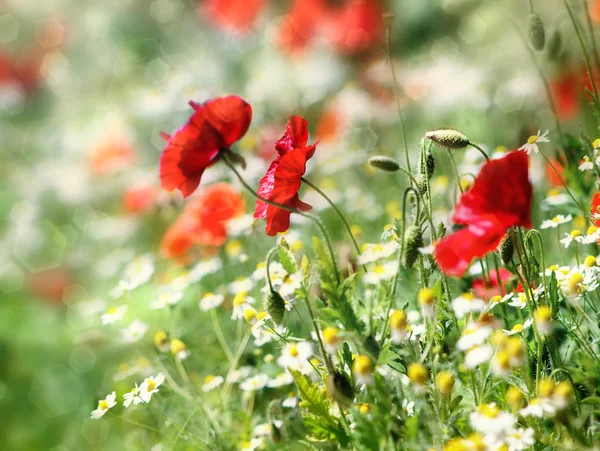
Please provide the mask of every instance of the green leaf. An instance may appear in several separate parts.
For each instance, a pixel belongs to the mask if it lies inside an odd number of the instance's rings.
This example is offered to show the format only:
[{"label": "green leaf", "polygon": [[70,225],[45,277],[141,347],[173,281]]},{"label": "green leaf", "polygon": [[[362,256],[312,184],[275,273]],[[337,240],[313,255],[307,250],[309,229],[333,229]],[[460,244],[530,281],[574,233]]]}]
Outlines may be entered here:
[{"label": "green leaf", "polygon": [[288,274],[294,274],[298,269],[297,263],[293,252],[286,240],[282,237],[278,246],[279,250],[279,259],[281,264]]},{"label": "green leaf", "polygon": [[333,419],[329,413],[331,402],[327,396],[325,388],[320,388],[318,382],[313,383],[309,378],[297,371],[290,371],[295,380],[297,385],[301,400],[300,407],[304,410],[331,423],[334,423]]}]

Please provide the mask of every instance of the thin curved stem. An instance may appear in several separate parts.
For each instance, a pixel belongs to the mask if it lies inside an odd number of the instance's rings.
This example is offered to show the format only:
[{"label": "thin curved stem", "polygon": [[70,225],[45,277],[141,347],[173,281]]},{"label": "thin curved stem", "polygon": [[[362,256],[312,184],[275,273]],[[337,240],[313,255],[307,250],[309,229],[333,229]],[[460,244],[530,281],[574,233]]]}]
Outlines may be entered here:
[{"label": "thin curved stem", "polygon": [[596,69],[600,71],[600,55],[599,57],[592,21],[590,15],[590,10],[588,0],[583,0],[584,9],[585,13],[586,21],[591,41],[594,59],[596,65]]},{"label": "thin curved stem", "polygon": [[483,155],[486,160],[487,163],[488,161],[489,163],[490,159],[486,152],[479,146],[471,142],[469,142],[469,145],[475,148]]},{"label": "thin curved stem", "polygon": [[267,282],[270,290],[272,292],[274,291],[270,275],[270,263],[271,259],[274,254],[278,249],[276,246],[269,251],[265,260],[265,265]]},{"label": "thin curved stem", "polygon": [[[410,160],[409,157],[409,153],[404,124],[403,117],[399,101],[397,84],[397,79],[392,57],[391,25],[388,25],[386,32],[386,51],[393,81],[393,90],[395,101],[400,123],[400,127],[404,146],[406,163],[409,173],[411,170]],[[417,186],[416,182],[414,186]]]},{"label": "thin curved stem", "polygon": [[229,160],[227,154],[223,153],[222,159],[225,163],[235,174],[244,187],[255,197],[265,203],[291,212],[312,220],[317,225],[324,237],[332,260],[332,264],[334,268],[337,282],[339,285],[340,281],[339,272],[332,245],[323,223],[316,217],[305,213],[292,207],[272,201],[261,196],[248,184],[234,166]]},{"label": "thin curved stem", "polygon": [[[303,182],[314,190],[326,200],[340,218],[342,221],[352,241],[358,255],[360,256],[361,252],[360,248],[352,232],[351,228],[344,215],[330,198],[319,188],[311,182],[305,178],[301,176],[301,181]],[[367,271],[366,265],[361,265],[366,273]]]}]

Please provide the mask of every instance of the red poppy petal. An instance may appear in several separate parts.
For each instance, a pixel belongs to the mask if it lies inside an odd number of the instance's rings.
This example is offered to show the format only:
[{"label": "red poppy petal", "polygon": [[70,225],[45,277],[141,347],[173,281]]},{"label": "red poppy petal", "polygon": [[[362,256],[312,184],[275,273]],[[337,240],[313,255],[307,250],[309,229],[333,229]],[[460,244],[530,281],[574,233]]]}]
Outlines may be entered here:
[{"label": "red poppy petal", "polygon": [[306,203],[301,201],[298,196],[298,194],[296,194],[296,196],[291,199],[289,203],[290,206],[297,209],[303,212],[307,212],[311,210],[312,210],[312,206]]},{"label": "red poppy petal", "polygon": [[299,149],[294,149],[280,158],[279,163],[274,173],[274,187],[271,194],[270,200],[280,203],[285,203],[297,193],[300,187],[301,182],[301,178],[304,174],[306,170],[306,162],[314,153],[315,149],[315,145]]},{"label": "red poppy petal", "polygon": [[219,154],[219,150],[206,151],[179,147],[169,143],[165,148],[160,158],[159,173],[162,187],[166,190],[171,191],[175,189],[179,189],[184,197],[191,195],[199,185],[204,170],[215,162]]},{"label": "red poppy petal", "polygon": [[484,164],[471,189],[462,196],[456,207],[453,219],[456,223],[470,224],[479,220],[480,215],[493,215],[507,227],[516,226],[531,227],[531,213],[532,187],[528,177],[528,157],[524,152],[514,151],[499,159],[492,160]]},{"label": "red poppy petal", "polygon": [[205,102],[202,108],[197,111],[192,118],[192,122],[201,129],[208,125],[212,127],[221,140],[217,148],[229,148],[232,144],[240,139],[244,136],[248,129],[252,119],[252,108],[248,103],[238,96],[232,95],[233,96],[221,97]]},{"label": "red poppy petal", "polygon": [[[260,179],[259,185],[258,194],[265,199],[269,198],[273,190],[274,186],[275,172],[278,166],[280,157],[278,156],[271,164],[268,169],[264,176]],[[266,218],[267,204],[259,199],[257,199],[255,206],[254,219]]]},{"label": "red poppy petal", "polygon": [[284,155],[292,150],[296,148],[306,147],[308,140],[308,121],[300,116],[290,116],[289,121],[286,126],[286,132],[277,142],[275,146],[279,154]]},{"label": "red poppy petal", "polygon": [[441,270],[446,274],[459,277],[463,275],[469,267],[474,258],[482,257],[488,252],[496,249],[505,233],[504,227],[501,224],[485,222],[477,225],[472,225],[444,238],[435,245],[434,256]]},{"label": "red poppy petal", "polygon": [[591,207],[591,216],[593,221],[594,219],[594,223],[596,227],[600,227],[600,219],[598,219],[598,214],[599,216],[600,212],[598,208],[600,205],[600,193],[596,192],[593,197]]},{"label": "red poppy petal", "polygon": [[277,207],[271,205],[267,207],[266,221],[266,225],[265,230],[268,236],[274,236],[278,233],[288,231],[290,224],[290,218],[291,212],[287,210]]}]

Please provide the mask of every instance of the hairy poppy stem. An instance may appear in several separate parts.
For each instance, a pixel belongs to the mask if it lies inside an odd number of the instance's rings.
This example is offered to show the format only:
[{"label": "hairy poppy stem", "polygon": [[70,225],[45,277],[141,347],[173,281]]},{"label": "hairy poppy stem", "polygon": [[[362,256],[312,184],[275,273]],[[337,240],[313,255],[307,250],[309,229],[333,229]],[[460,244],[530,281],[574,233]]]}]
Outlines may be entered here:
[{"label": "hairy poppy stem", "polygon": [[312,220],[318,226],[324,237],[328,247],[335,273],[337,283],[340,284],[340,278],[336,260],[332,245],[330,239],[324,226],[320,220],[314,216],[305,213],[292,207],[269,200],[261,196],[248,184],[230,161],[227,154],[223,154],[222,159],[225,163],[235,174],[244,187],[255,197],[265,203],[291,212]]},{"label": "hairy poppy stem", "polygon": [[274,291],[270,275],[270,264],[273,254],[278,251],[278,247],[273,247],[268,253],[265,260],[265,265],[267,282],[270,290],[272,292]]},{"label": "hairy poppy stem", "polygon": [[[353,234],[350,226],[343,214],[335,204],[324,192],[311,182],[303,177],[301,177],[301,181],[303,182],[314,190],[325,199],[334,210],[343,222],[346,229],[352,241],[358,255],[360,256],[361,252],[360,248]],[[366,265],[362,265],[364,271],[367,272]]]},{"label": "hairy poppy stem", "polygon": [[487,154],[482,148],[475,144],[471,142],[469,142],[469,145],[477,149],[483,156],[486,160],[486,162],[489,162],[490,160],[489,156]]}]

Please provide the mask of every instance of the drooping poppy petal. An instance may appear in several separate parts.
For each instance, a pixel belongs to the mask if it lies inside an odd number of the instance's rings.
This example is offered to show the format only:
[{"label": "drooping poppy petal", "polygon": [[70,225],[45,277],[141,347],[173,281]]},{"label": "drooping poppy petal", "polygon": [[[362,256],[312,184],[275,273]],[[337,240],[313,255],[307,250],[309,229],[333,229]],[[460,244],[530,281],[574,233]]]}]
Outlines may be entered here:
[{"label": "drooping poppy petal", "polygon": [[[298,116],[292,116],[286,127],[286,134],[277,142],[276,147],[279,154],[269,167],[265,175],[260,181],[258,193],[261,197],[286,206],[303,211],[311,210],[311,206],[299,200],[298,193],[301,183],[301,178],[306,170],[306,162],[314,155],[316,144],[307,146],[308,136],[308,126],[306,120]],[[267,234],[272,236],[289,228],[290,220],[290,211],[276,206],[268,204],[257,198],[254,215],[254,219],[267,218],[266,230]]]},{"label": "drooping poppy petal", "polygon": [[453,221],[460,224],[470,224],[478,221],[481,216],[495,215],[496,220],[504,224],[506,228],[516,226],[531,227],[531,216],[532,186],[528,177],[528,156],[523,152],[512,152],[503,157],[484,164],[471,189],[464,194],[456,206]]},{"label": "drooping poppy petal", "polygon": [[505,234],[505,228],[497,223],[487,223],[483,222],[460,230],[442,239],[435,245],[434,256],[440,268],[445,274],[453,276],[462,276],[469,267],[473,259],[482,257],[488,252],[496,248]]},{"label": "drooping poppy petal", "polygon": [[472,260],[496,249],[507,229],[514,226],[531,227],[531,215],[532,187],[528,177],[528,156],[521,152],[512,152],[501,158],[485,163],[470,190],[463,195],[456,206],[453,218],[455,223],[467,225],[467,227],[443,239],[436,244],[434,255],[442,271],[449,275],[462,276],[469,266]]},{"label": "drooping poppy petal", "polygon": [[204,170],[218,161],[221,152],[243,137],[249,127],[252,117],[252,110],[250,105],[238,96],[229,96],[210,100],[201,105],[193,102],[189,102],[195,112],[186,123],[171,136],[163,133],[162,136],[168,141],[160,159],[160,177],[163,188],[169,191],[179,189],[184,197],[191,195],[197,188],[201,180]]}]

